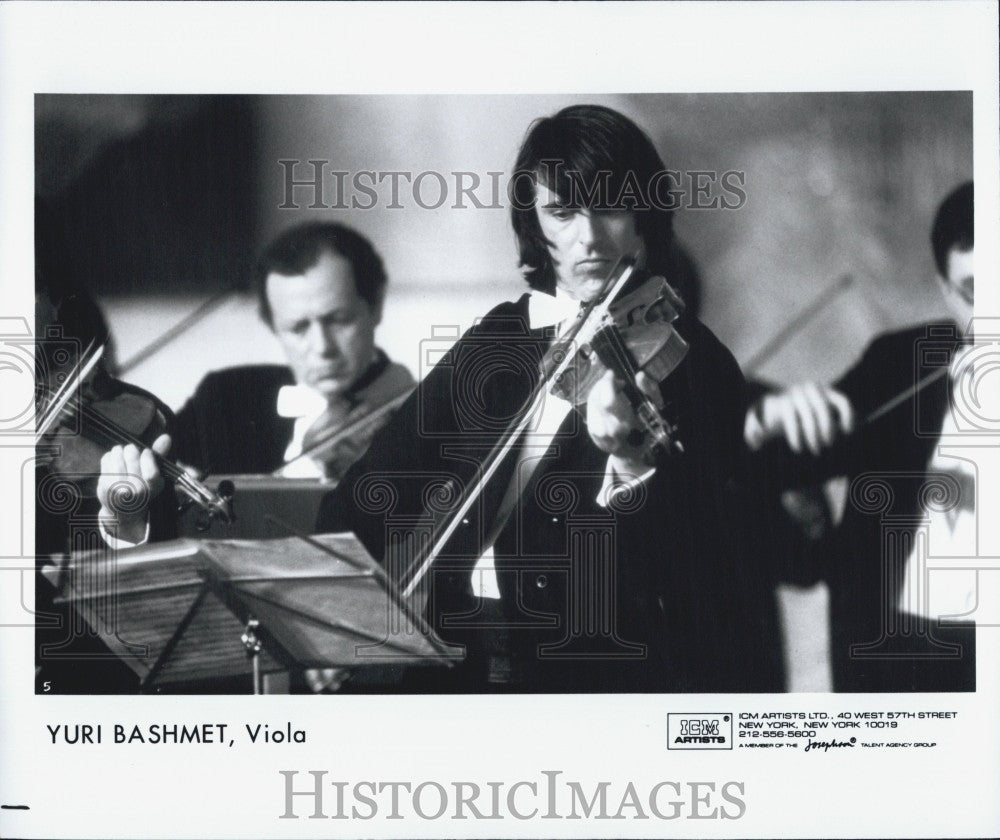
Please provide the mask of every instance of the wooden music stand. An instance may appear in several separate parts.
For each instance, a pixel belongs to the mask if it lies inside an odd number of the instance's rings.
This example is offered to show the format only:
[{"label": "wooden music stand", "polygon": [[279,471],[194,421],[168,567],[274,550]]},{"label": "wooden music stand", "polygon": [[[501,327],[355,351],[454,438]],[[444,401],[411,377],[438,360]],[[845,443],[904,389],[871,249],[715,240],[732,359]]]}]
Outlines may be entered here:
[{"label": "wooden music stand", "polygon": [[375,665],[452,665],[461,658],[460,650],[445,645],[401,599],[384,572],[351,533],[266,540],[177,540],[118,552],[104,551],[74,555],[61,566],[42,572],[60,591],[56,602],[70,604],[117,655],[139,676],[141,692],[202,680],[254,675],[255,690],[260,691],[261,674],[315,668],[362,668]]}]

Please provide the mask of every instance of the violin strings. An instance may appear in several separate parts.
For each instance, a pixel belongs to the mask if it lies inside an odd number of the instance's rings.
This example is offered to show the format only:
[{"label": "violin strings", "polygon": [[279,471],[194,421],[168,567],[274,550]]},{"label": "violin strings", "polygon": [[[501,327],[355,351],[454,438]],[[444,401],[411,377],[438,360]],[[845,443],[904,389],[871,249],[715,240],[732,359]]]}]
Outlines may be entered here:
[{"label": "violin strings", "polygon": [[104,345],[100,345],[95,350],[95,340],[91,340],[87,347],[70,370],[62,383],[45,406],[42,413],[42,417],[36,425],[36,442],[41,439],[64,408],[78,384],[83,381],[104,353]]},{"label": "violin strings", "polygon": [[632,355],[623,343],[621,334],[615,329],[605,329],[602,333],[607,343],[607,345],[614,353],[622,369],[626,371],[633,380],[637,377],[638,371],[633,362]]},{"label": "violin strings", "polygon": [[[76,397],[67,402],[66,407],[81,412],[93,428],[104,435],[109,442],[117,443],[119,440],[135,446],[142,450],[146,445],[139,439],[113,421],[105,417],[95,410],[83,404],[82,400]],[[196,502],[214,502],[214,495],[203,485],[195,480],[184,470],[173,462],[158,453],[154,452],[154,457],[160,470]]]}]

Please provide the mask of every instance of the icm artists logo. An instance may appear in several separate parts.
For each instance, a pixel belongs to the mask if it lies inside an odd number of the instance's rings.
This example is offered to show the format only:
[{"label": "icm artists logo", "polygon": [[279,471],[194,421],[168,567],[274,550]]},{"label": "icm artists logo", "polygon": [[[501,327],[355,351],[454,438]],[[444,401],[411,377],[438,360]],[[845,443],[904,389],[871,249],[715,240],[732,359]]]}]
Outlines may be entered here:
[{"label": "icm artists logo", "polygon": [[732,713],[667,713],[668,749],[731,750],[733,746],[732,731]]}]

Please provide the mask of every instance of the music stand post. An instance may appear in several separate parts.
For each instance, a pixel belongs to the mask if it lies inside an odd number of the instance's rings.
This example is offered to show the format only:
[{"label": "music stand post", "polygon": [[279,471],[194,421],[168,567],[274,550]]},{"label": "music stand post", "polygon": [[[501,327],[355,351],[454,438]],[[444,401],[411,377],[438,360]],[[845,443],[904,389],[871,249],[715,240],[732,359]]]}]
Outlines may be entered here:
[{"label": "music stand post", "polygon": [[246,649],[252,665],[252,677],[253,695],[259,695],[263,693],[259,657],[262,647],[261,641],[256,633],[259,623],[256,619],[250,617],[241,639]]}]

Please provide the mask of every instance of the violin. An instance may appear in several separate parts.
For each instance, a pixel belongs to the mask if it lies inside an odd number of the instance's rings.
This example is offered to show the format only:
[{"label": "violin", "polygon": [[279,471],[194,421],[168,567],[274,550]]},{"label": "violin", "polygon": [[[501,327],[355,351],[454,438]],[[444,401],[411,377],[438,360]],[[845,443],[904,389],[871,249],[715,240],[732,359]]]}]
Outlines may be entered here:
[{"label": "violin", "polygon": [[[585,404],[593,387],[609,370],[613,371],[643,428],[635,430],[628,443],[637,446],[644,446],[647,452],[660,451],[666,454],[684,451],[678,436],[676,425],[668,421],[654,401],[636,385],[638,372],[645,372],[659,385],[683,362],[689,346],[676,330],[674,323],[684,311],[684,303],[663,277],[654,275],[626,295],[613,299],[603,309],[599,300],[582,309],[566,337],[557,341],[542,360],[543,379],[552,378],[550,393],[575,405]],[[617,269],[622,272],[627,264],[622,263]]]},{"label": "violin", "polygon": [[[124,389],[97,365],[104,347],[88,348],[78,365],[68,374],[58,373],[59,387],[54,389],[42,384],[40,396],[44,405],[37,421],[36,446],[41,443],[56,444],[42,461],[52,474],[67,478],[89,496],[95,496],[103,455],[116,445],[132,444],[141,450],[167,430],[166,419],[151,395]],[[205,528],[213,517],[230,524],[233,520],[231,487],[220,487],[219,493],[214,493],[191,476],[176,463],[154,452],[159,470],[191,504],[197,504],[203,513]]]},{"label": "violin", "polygon": [[413,388],[408,388],[387,402],[373,407],[366,402],[362,403],[350,412],[342,423],[325,430],[298,455],[288,461],[272,474],[278,476],[284,475],[290,466],[302,460],[311,459],[323,465],[324,477],[329,480],[339,479],[349,466],[370,443],[373,436],[389,417],[411,395]]}]

